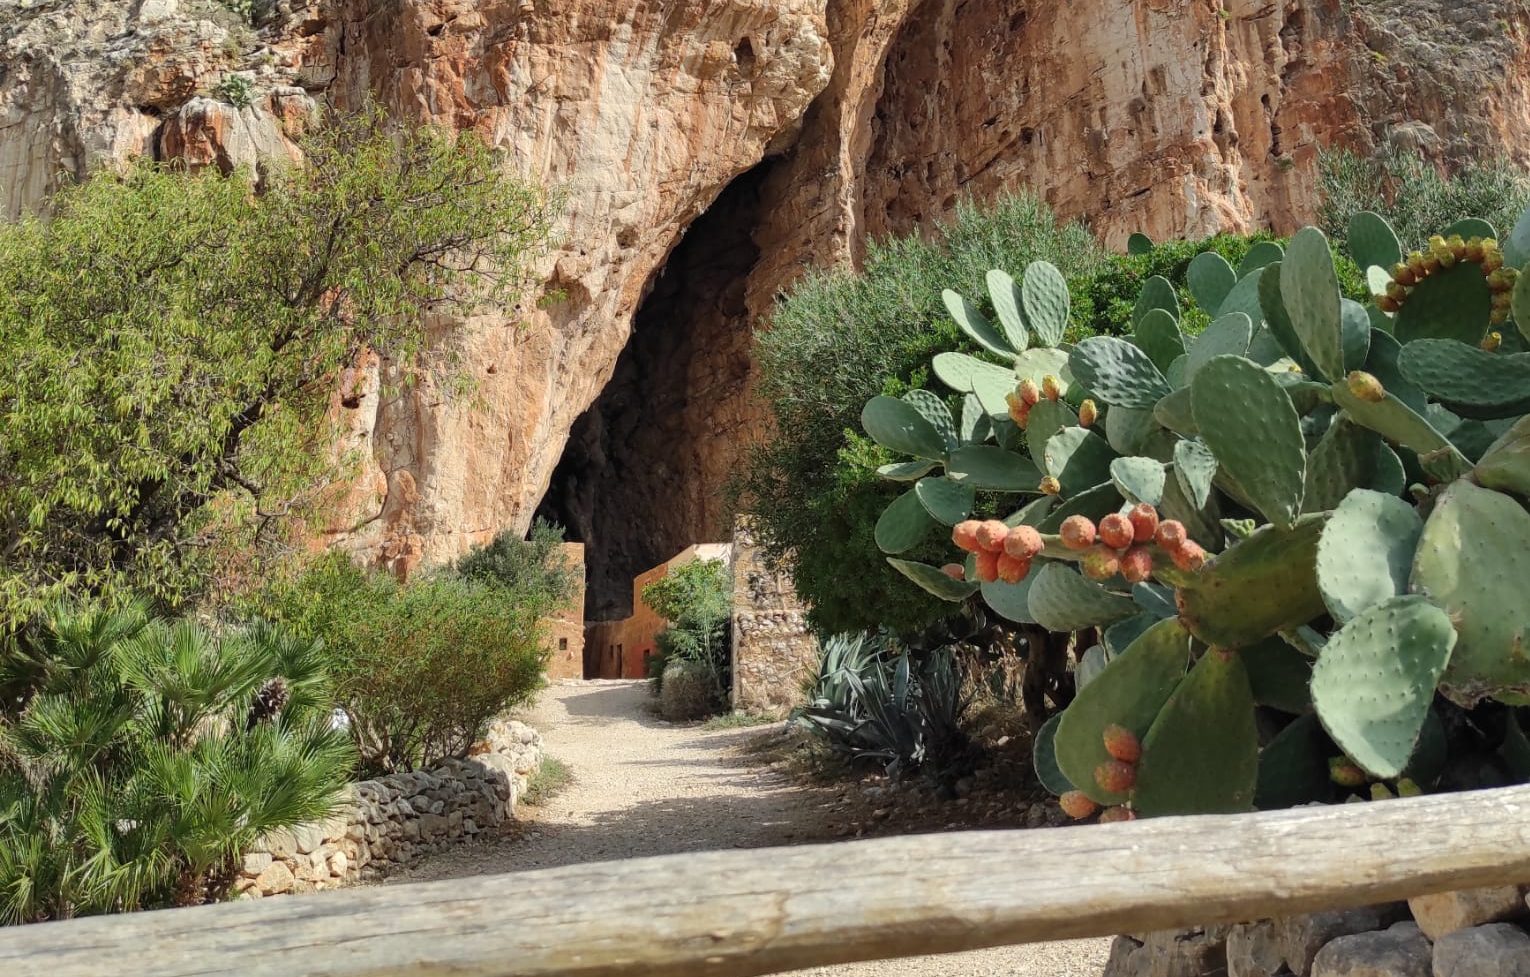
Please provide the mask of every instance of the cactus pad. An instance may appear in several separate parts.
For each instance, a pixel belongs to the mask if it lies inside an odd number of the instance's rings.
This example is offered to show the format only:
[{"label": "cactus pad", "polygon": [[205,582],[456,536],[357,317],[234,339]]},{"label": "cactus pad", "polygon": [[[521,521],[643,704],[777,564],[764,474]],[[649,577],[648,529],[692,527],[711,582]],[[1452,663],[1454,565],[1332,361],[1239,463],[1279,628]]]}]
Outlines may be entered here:
[{"label": "cactus pad", "polygon": [[1423,523],[1412,506],[1397,497],[1363,489],[1351,492],[1332,513],[1318,546],[1316,564],[1318,585],[1331,615],[1339,623],[1347,622],[1380,602],[1407,592],[1410,574]]},{"label": "cactus pad", "polygon": [[1161,501],[1165,482],[1165,470],[1163,464],[1151,458],[1139,457],[1124,457],[1113,460],[1109,468],[1111,479],[1126,499],[1133,502],[1142,502],[1156,506]]},{"label": "cactus pad", "polygon": [[959,435],[961,441],[971,444],[984,443],[993,432],[988,414],[975,394],[968,393],[963,398]]},{"label": "cactus pad", "polygon": [[1238,280],[1233,268],[1221,255],[1214,252],[1205,252],[1196,256],[1190,263],[1186,271],[1188,289],[1198,305],[1209,314],[1215,314]]},{"label": "cactus pad", "polygon": [[887,562],[911,581],[938,598],[952,602],[960,602],[978,592],[978,583],[955,580],[948,576],[939,568],[925,564],[888,557]]},{"label": "cactus pad", "polygon": [[972,489],[1008,492],[1034,492],[1042,476],[1038,468],[1023,456],[993,445],[966,445],[953,451],[946,465],[947,477]]},{"label": "cactus pad", "polygon": [[1112,724],[1123,726],[1141,738],[1146,736],[1161,709],[1184,677],[1190,654],[1190,638],[1177,623],[1169,619],[1154,626],[1129,647],[1128,652],[1112,660],[1094,680],[1084,687],[1063,714],[1055,735],[1055,754],[1062,774],[1100,804],[1122,804],[1126,796],[1104,792],[1094,780],[1094,769],[1111,758],[1103,744],[1103,730]]},{"label": "cactus pad", "polygon": [[1388,270],[1402,260],[1402,248],[1397,236],[1387,221],[1377,214],[1368,211],[1357,213],[1351,218],[1348,228],[1348,242],[1350,251],[1358,266],[1363,270],[1374,265]]},{"label": "cactus pad", "polygon": [[1045,261],[1034,261],[1026,269],[1023,277],[1022,300],[1025,319],[1041,345],[1053,348],[1061,343],[1068,320],[1070,297],[1066,279],[1055,266]]},{"label": "cactus pad", "polygon": [[985,349],[1000,356],[1013,357],[1018,350],[1012,346],[1005,336],[964,297],[951,289],[944,289],[941,295],[947,310],[962,332]]},{"label": "cactus pad", "polygon": [[1078,417],[1072,408],[1063,400],[1053,401],[1043,399],[1032,407],[1026,429],[1026,438],[1031,456],[1038,466],[1044,466],[1044,452],[1048,440],[1060,431],[1078,425]]},{"label": "cactus pad", "polygon": [[1326,644],[1313,671],[1312,690],[1316,710],[1326,730],[1347,755],[1376,777],[1388,778],[1400,775],[1412,754],[1438,682],[1449,661],[1457,636],[1446,613],[1418,594],[1388,598],[1347,622]]},{"label": "cactus pad", "polygon": [[1278,243],[1271,241],[1262,241],[1253,245],[1238,266],[1237,275],[1240,281],[1254,272],[1259,271],[1271,264],[1281,261],[1284,255],[1284,250]]},{"label": "cactus pad", "polygon": [[1362,400],[1353,394],[1345,382],[1337,382],[1330,388],[1334,403],[1341,407],[1355,421],[1375,431],[1387,440],[1412,450],[1421,457],[1436,452],[1444,452],[1450,468],[1455,469],[1455,478],[1471,468],[1470,462],[1437,430],[1422,416],[1410,408],[1388,391],[1381,401],[1373,402]]},{"label": "cactus pad", "polygon": [[1313,713],[1299,717],[1279,732],[1260,752],[1258,782],[1255,800],[1256,807],[1262,810],[1280,809],[1313,802],[1325,802],[1331,799],[1334,791],[1327,760],[1336,750]]},{"label": "cactus pad", "polygon": [[1324,613],[1325,607],[1316,583],[1315,564],[1318,543],[1327,515],[1301,516],[1290,530],[1266,525],[1207,564],[1179,594],[1180,618],[1194,635],[1210,645],[1225,647],[1244,647],[1279,632],[1306,623]]},{"label": "cactus pad", "polygon": [[1340,414],[1329,427],[1309,456],[1309,465],[1306,473],[1303,508],[1307,512],[1325,511],[1334,508],[1353,490],[1371,485],[1375,474],[1382,445],[1378,434]]},{"label": "cactus pad", "polygon": [[1405,377],[1400,364],[1402,346],[1394,337],[1382,331],[1373,329],[1364,370],[1377,378],[1387,392],[1395,396],[1416,413],[1423,413],[1427,406],[1427,398],[1423,389]]},{"label": "cactus pad", "polygon": [[933,371],[943,384],[956,391],[974,393],[988,413],[1002,415],[1007,412],[1006,395],[1014,390],[1017,378],[1014,371],[963,353],[948,352],[937,354],[932,361]]},{"label": "cactus pad", "polygon": [[1343,362],[1345,371],[1361,369],[1366,362],[1372,330],[1370,317],[1366,306],[1344,297],[1341,301],[1341,317],[1342,329],[1341,338]]},{"label": "cactus pad", "polygon": [[1478,263],[1462,261],[1425,278],[1416,285],[1396,316],[1394,334],[1405,345],[1415,340],[1428,338],[1453,339],[1473,345],[1480,343],[1488,330],[1491,313],[1491,292]]},{"label": "cactus pad", "polygon": [[874,541],[884,553],[894,554],[903,553],[919,544],[936,524],[926,511],[915,490],[910,489],[891,503],[878,519],[874,529]]},{"label": "cactus pad", "polygon": [[1530,416],[1521,419],[1499,437],[1480,458],[1474,471],[1474,477],[1483,487],[1516,494],[1522,498],[1530,497]]},{"label": "cactus pad", "polygon": [[1012,584],[1001,581],[983,582],[980,589],[985,602],[999,616],[1016,623],[1027,624],[1037,623],[1030,611],[1030,591],[1039,574],[1033,571],[1020,581]]},{"label": "cactus pad", "polygon": [[1137,346],[1142,349],[1157,368],[1167,373],[1175,360],[1186,353],[1184,338],[1177,322],[1169,313],[1161,309],[1152,309],[1137,323],[1134,332],[1134,339]]},{"label": "cactus pad", "polygon": [[1061,721],[1063,715],[1060,713],[1048,719],[1036,733],[1033,749],[1033,764],[1038,779],[1045,788],[1054,794],[1059,795],[1075,789],[1073,785],[1062,772],[1057,761],[1055,739],[1057,728]]},{"label": "cactus pad", "polygon": [[1080,493],[1070,496],[1066,501],[1052,509],[1037,526],[1044,533],[1056,533],[1064,520],[1073,515],[1082,515],[1094,521],[1120,509],[1124,501],[1113,483],[1106,481]]},{"label": "cactus pad", "polygon": [[1113,406],[1150,409],[1171,390],[1163,375],[1144,351],[1133,344],[1119,338],[1098,336],[1084,340],[1075,347],[1069,359],[1073,375],[1098,398]]},{"label": "cactus pad", "polygon": [[1192,407],[1191,391],[1189,387],[1181,387],[1159,400],[1153,409],[1153,415],[1156,422],[1165,428],[1183,437],[1191,438],[1199,436],[1199,429],[1195,422]]},{"label": "cactus pad", "polygon": [[929,460],[943,460],[946,450],[944,438],[919,410],[904,400],[879,395],[868,402],[862,412],[862,424],[868,435],[879,444],[891,450]]},{"label": "cactus pad", "polygon": [[1343,365],[1341,296],[1327,237],[1316,228],[1308,227],[1298,232],[1290,241],[1280,268],[1280,292],[1289,321],[1306,354],[1326,378],[1335,379],[1344,375]]},{"label": "cactus pad", "polygon": [[1304,714],[1312,709],[1311,695],[1309,686],[1313,661],[1278,637],[1266,639],[1241,651],[1241,656],[1249,675],[1250,686],[1256,704],[1293,714]]},{"label": "cactus pad", "polygon": [[1272,375],[1243,357],[1221,355],[1210,360],[1199,372],[1191,388],[1193,413],[1202,437],[1228,475],[1262,514],[1279,527],[1289,527],[1301,510],[1306,464],[1306,450],[1298,416],[1289,398]]},{"label": "cactus pad", "polygon": [[1071,426],[1062,430],[1048,439],[1044,452],[1045,468],[1048,474],[1058,479],[1064,495],[1071,496],[1108,480],[1110,476],[1110,464],[1117,456],[1105,440],[1087,429]]},{"label": "cactus pad", "polygon": [[[1521,273],[1516,280],[1514,290],[1512,294],[1512,307],[1513,317],[1518,330],[1523,338],[1530,341],[1530,274]],[[1526,217],[1530,217],[1530,211],[1527,211]]]},{"label": "cactus pad", "polygon": [[1259,274],[1259,300],[1265,326],[1281,348],[1310,377],[1322,377],[1309,357],[1290,319],[1281,290],[1282,260],[1265,267]]},{"label": "cactus pad", "polygon": [[1183,440],[1176,443],[1174,449],[1175,474],[1186,497],[1197,509],[1205,507],[1210,496],[1217,469],[1217,460],[1211,449],[1198,440]]},{"label": "cactus pad", "polygon": [[1133,794],[1133,806],[1144,815],[1235,813],[1253,809],[1258,767],[1258,740],[1248,676],[1239,653],[1214,648],[1205,653],[1168,699],[1143,740],[1143,753]]},{"label": "cactus pad", "polygon": [[1105,434],[1108,442],[1114,450],[1123,455],[1139,454],[1154,434],[1160,430],[1151,411],[1131,408],[1114,408],[1106,413],[1104,423]]},{"label": "cactus pad", "polygon": [[1020,287],[1009,274],[1001,270],[996,269],[988,272],[986,280],[990,295],[1005,338],[1014,351],[1023,351],[1029,346],[1030,338],[1022,312]]},{"label": "cactus pad", "polygon": [[1145,281],[1134,308],[1131,320],[1134,330],[1151,309],[1162,309],[1177,321],[1180,315],[1178,299],[1173,286],[1167,279],[1161,276],[1153,276]]},{"label": "cactus pad", "polygon": [[1214,357],[1220,355],[1244,356],[1247,352],[1253,333],[1253,325],[1249,316],[1241,312],[1233,312],[1222,316],[1211,323],[1196,339],[1189,351],[1185,369],[1185,382],[1190,383],[1201,368]]},{"label": "cactus pad", "polygon": [[944,477],[932,476],[921,479],[915,484],[914,491],[929,515],[939,522],[952,527],[966,519],[971,513],[975,497],[973,488]]},{"label": "cactus pad", "polygon": [[908,482],[916,481],[926,475],[936,467],[936,462],[924,461],[894,463],[881,466],[877,469],[879,476],[893,481]]},{"label": "cactus pad", "polygon": [[1489,695],[1510,702],[1530,694],[1530,601],[1526,601],[1526,581],[1530,579],[1530,515],[1513,497],[1460,480],[1452,484],[1440,497],[1428,519],[1418,545],[1411,576],[1412,589],[1427,596],[1447,612],[1460,638],[1440,688],[1447,696],[1465,706]]},{"label": "cactus pad", "polygon": [[1129,598],[1109,591],[1098,584],[1086,579],[1070,566],[1062,563],[1048,562],[1035,573],[1029,596],[1030,615],[1043,627],[1053,632],[1070,632],[1108,624],[1137,613],[1135,603]]},{"label": "cactus pad", "polygon": [[931,424],[941,436],[947,451],[953,450],[961,443],[955,421],[943,400],[932,392],[921,389],[913,389],[904,394],[902,399],[921,413]]},{"label": "cactus pad", "polygon": [[1486,351],[1477,346],[1451,340],[1423,339],[1403,346],[1399,361],[1400,368],[1405,377],[1435,397],[1453,412],[1469,418],[1498,418],[1519,416],[1530,409],[1530,353],[1506,354]]}]

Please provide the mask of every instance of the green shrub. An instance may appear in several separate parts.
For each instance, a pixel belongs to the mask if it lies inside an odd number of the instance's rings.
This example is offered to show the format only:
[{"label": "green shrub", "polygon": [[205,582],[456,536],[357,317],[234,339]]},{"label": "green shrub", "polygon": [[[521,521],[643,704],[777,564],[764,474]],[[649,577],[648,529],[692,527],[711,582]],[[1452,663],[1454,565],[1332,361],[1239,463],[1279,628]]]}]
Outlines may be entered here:
[{"label": "green shrub", "polygon": [[487,546],[475,548],[459,559],[455,566],[456,573],[466,579],[488,584],[514,595],[518,607],[538,617],[550,615],[565,605],[573,594],[578,583],[578,570],[564,558],[561,547],[564,541],[564,529],[542,519],[536,519],[527,539],[507,531],[500,534]]},{"label": "green shrub", "polygon": [[254,86],[250,79],[242,75],[235,75],[231,74],[222,79],[212,90],[213,96],[237,108],[242,109],[252,104],[254,99]]},{"label": "green shrub", "polygon": [[1510,163],[1490,160],[1467,163],[1447,177],[1433,164],[1413,155],[1385,153],[1375,157],[1362,157],[1343,151],[1324,154],[1320,159],[1321,210],[1318,224],[1340,249],[1347,244],[1348,224],[1352,216],[1365,210],[1386,215],[1406,250],[1420,249],[1430,236],[1444,229],[1463,214],[1476,214],[1492,223],[1501,235],[1507,235],[1521,212],[1530,204],[1530,179],[1523,169]]},{"label": "green shrub", "polygon": [[664,676],[660,693],[660,713],[669,722],[686,722],[704,718],[717,712],[721,706],[721,690],[717,683],[715,673],[705,664],[697,661],[678,659],[668,661],[664,667]]},{"label": "green shrub", "polygon": [[316,644],[261,625],[216,636],[190,622],[152,621],[131,605],[123,610],[53,607],[0,651],[0,919],[0,924],[206,902],[226,896],[242,852],[264,831],[329,817],[355,758],[348,738],[331,728],[331,694]]},{"label": "green shrub", "polygon": [[649,662],[650,676],[656,678],[653,689],[662,696],[667,682],[666,673],[672,665],[685,663],[697,665],[713,687],[712,699],[720,700],[730,686],[730,622],[732,603],[732,586],[727,564],[721,561],[697,559],[671,569],[666,575],[644,589],[642,596],[644,602],[667,622],[656,638],[658,654]]},{"label": "green shrub", "polygon": [[61,594],[140,595],[172,608],[204,593],[211,573],[248,574],[259,544],[280,541],[281,515],[312,513],[338,468],[331,451],[331,397],[339,376],[365,348],[404,362],[423,344],[422,312],[504,308],[515,300],[548,229],[542,194],[510,177],[478,137],[428,130],[394,131],[376,109],[314,127],[301,169],[269,164],[257,190],[252,173],[189,175],[145,161],[121,174],[106,171],[56,194],[51,218],[0,225],[0,426],[0,631],[13,627]]},{"label": "green shrub", "polygon": [[330,553],[291,580],[272,585],[254,604],[260,611],[302,633],[322,640],[338,699],[347,714],[365,774],[415,768],[446,757],[463,756],[481,736],[488,722],[505,710],[529,702],[541,686],[546,659],[543,630],[536,604],[522,605],[518,591],[448,572],[426,573],[401,584],[389,575],[363,570],[342,553]]}]

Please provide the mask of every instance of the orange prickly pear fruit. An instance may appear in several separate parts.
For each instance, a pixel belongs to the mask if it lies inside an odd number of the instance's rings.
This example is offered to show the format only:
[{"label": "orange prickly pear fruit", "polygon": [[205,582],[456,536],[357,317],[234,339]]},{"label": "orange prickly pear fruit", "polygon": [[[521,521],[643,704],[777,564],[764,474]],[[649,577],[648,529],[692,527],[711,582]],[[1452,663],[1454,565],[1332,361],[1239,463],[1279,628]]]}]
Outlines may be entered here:
[{"label": "orange prickly pear fruit", "polygon": [[1051,401],[1056,401],[1060,399],[1061,395],[1060,383],[1057,377],[1052,375],[1046,375],[1043,379],[1041,387],[1042,396]]},{"label": "orange prickly pear fruit", "polygon": [[999,574],[998,569],[999,553],[984,551],[976,554],[976,568],[978,579],[985,583],[992,583],[998,580]]},{"label": "orange prickly pear fruit", "polygon": [[1042,552],[1044,545],[1041,535],[1035,528],[1027,525],[1020,525],[1012,528],[1005,540],[1004,549],[1006,554],[1019,559],[1029,560]]},{"label": "orange prickly pear fruit", "polygon": [[982,550],[996,553],[1002,551],[1005,540],[1009,532],[1009,527],[1000,520],[988,520],[981,523],[976,532],[976,539]]},{"label": "orange prickly pear fruit", "polygon": [[1094,544],[1096,533],[1096,528],[1093,522],[1083,515],[1075,515],[1067,518],[1060,527],[1059,534],[1063,545],[1072,550],[1081,551],[1087,549]]},{"label": "orange prickly pear fruit", "polygon": [[1188,533],[1183,523],[1177,520],[1165,520],[1160,522],[1154,537],[1158,545],[1171,553],[1180,548],[1188,539]]},{"label": "orange prickly pear fruit", "polygon": [[999,580],[1012,584],[1021,582],[1028,575],[1031,568],[1031,560],[1017,558],[1006,554],[999,554],[997,568]]},{"label": "orange prickly pear fruit", "polygon": [[941,567],[942,573],[954,580],[962,582],[965,578],[965,568],[962,564],[954,563],[950,563]]},{"label": "orange prickly pear fruit", "polygon": [[1046,476],[1041,481],[1039,485],[1039,489],[1043,494],[1054,496],[1060,494],[1061,488],[1059,480],[1051,476]]},{"label": "orange prickly pear fruit", "polygon": [[1125,515],[1118,513],[1113,513],[1106,516],[1100,521],[1098,529],[1100,541],[1106,546],[1120,550],[1130,546],[1134,538],[1134,530],[1131,520]]},{"label": "orange prickly pear fruit", "polygon": [[1208,557],[1205,551],[1199,544],[1187,539],[1181,546],[1171,553],[1175,566],[1184,571],[1189,572],[1198,571],[1205,563]]},{"label": "orange prickly pear fruit", "polygon": [[1041,397],[1041,392],[1034,380],[1027,378],[1020,381],[1017,389],[1021,401],[1028,406],[1038,403]]},{"label": "orange prickly pear fruit", "polygon": [[1113,793],[1125,793],[1135,785],[1136,771],[1132,764],[1113,759],[1099,765],[1094,774],[1096,782],[1103,790]]},{"label": "orange prickly pear fruit", "polygon": [[1103,741],[1106,751],[1116,760],[1129,764],[1135,763],[1141,758],[1142,750],[1139,738],[1130,730],[1118,724],[1110,724],[1103,731]]},{"label": "orange prickly pear fruit", "polygon": [[1104,824],[1125,822],[1134,820],[1138,817],[1133,810],[1123,806],[1117,806],[1106,809],[1099,817],[1099,823]]},{"label": "orange prickly pear fruit", "polygon": [[1066,815],[1074,819],[1081,820],[1089,817],[1099,810],[1099,806],[1083,792],[1074,790],[1063,793],[1059,798],[1059,805]]},{"label": "orange prickly pear fruit", "polygon": [[976,520],[966,520],[959,523],[953,528],[952,537],[953,542],[961,549],[968,552],[979,552],[982,548],[977,539],[978,531],[982,524]]},{"label": "orange prickly pear fruit", "polygon": [[1146,503],[1138,503],[1127,514],[1134,531],[1134,543],[1145,544],[1153,540],[1159,524],[1159,516],[1155,507]]},{"label": "orange prickly pear fruit", "polygon": [[1145,582],[1150,578],[1153,568],[1153,560],[1151,552],[1144,546],[1132,546],[1120,559],[1120,572],[1126,581],[1133,584]]}]

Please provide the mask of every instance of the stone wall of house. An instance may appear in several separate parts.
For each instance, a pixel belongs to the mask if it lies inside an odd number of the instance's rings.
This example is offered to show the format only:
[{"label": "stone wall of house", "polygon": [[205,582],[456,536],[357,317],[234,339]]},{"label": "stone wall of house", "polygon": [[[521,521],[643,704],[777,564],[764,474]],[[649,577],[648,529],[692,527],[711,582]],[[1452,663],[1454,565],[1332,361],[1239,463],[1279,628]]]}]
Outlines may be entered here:
[{"label": "stone wall of house", "polygon": [[805,608],[795,593],[788,573],[774,571],[767,565],[746,518],[736,522],[733,545],[732,680],[731,698],[734,710],[782,715],[801,702],[803,678],[817,668],[820,648],[807,624]]},{"label": "stone wall of house", "polygon": [[1530,977],[1530,914],[1524,886],[1504,886],[1425,896],[1400,903],[1261,920],[1245,924],[1117,936],[1103,977]]},{"label": "stone wall of house", "polygon": [[329,820],[271,832],[246,853],[234,891],[245,898],[304,893],[342,886],[388,874],[420,857],[492,832],[515,815],[515,806],[542,760],[541,737],[534,729],[517,721],[495,722],[469,758],[447,760],[427,770],[404,772],[350,785],[345,803]]}]

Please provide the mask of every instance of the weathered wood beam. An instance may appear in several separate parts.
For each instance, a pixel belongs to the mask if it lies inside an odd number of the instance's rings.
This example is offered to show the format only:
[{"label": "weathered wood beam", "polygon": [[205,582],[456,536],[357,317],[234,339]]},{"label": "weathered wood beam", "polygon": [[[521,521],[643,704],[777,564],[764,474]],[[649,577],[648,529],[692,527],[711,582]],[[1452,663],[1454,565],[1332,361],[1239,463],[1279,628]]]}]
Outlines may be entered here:
[{"label": "weathered wood beam", "polygon": [[1105,826],[939,834],[799,847],[675,855],[430,883],[393,885],[179,910],[92,918],[0,930],[0,974],[45,977],[512,977],[746,977],[809,966],[1195,925],[1394,900],[1423,893],[1530,880],[1530,788],[1521,788],[1233,816],[1168,818]]}]

